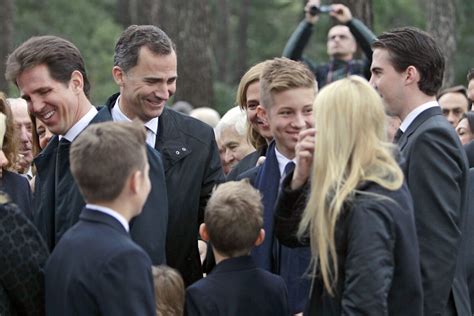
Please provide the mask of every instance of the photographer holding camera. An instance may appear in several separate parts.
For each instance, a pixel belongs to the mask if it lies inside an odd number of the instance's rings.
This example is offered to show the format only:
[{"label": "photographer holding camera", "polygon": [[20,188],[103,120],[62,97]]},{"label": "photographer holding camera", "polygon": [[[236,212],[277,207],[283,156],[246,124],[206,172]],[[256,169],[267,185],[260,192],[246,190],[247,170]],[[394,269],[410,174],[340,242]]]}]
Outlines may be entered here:
[{"label": "photographer holding camera", "polygon": [[[327,84],[350,75],[360,75],[368,79],[370,78],[370,67],[372,59],[372,50],[370,46],[372,42],[376,40],[376,36],[360,20],[353,18],[350,9],[344,5],[340,4],[333,4],[329,6],[321,6],[319,0],[309,0],[305,7],[305,18],[298,26],[291,36],[286,45],[283,52],[283,56],[295,60],[301,60],[311,68],[315,74],[320,88]],[[340,24],[334,26],[329,30],[327,40],[327,52],[330,58],[329,63],[316,65],[313,61],[307,59],[303,56],[303,52],[310,38],[313,31],[313,26],[319,19],[319,15],[326,13],[335,18]],[[357,49],[356,41],[360,46],[366,58],[362,59],[353,59],[353,56]]]}]

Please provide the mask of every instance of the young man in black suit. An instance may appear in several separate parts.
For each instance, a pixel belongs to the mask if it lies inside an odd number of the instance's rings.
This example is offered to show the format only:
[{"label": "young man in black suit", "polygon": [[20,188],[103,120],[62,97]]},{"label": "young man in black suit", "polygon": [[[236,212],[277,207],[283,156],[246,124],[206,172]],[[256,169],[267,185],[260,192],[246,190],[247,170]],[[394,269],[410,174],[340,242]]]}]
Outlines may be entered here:
[{"label": "young man in black suit", "polygon": [[372,76],[370,82],[378,90],[389,112],[399,116],[402,122],[395,138],[404,160],[402,166],[408,186],[413,196],[419,248],[424,297],[424,315],[471,315],[468,296],[463,258],[463,240],[467,231],[464,226],[467,203],[468,170],[466,157],[455,131],[443,115],[439,105],[436,100],[436,95],[443,81],[444,59],[441,50],[430,35],[416,28],[406,27],[384,33],[372,45],[374,52],[371,68]]},{"label": "young man in black suit", "polygon": [[250,315],[289,315],[286,286],[282,278],[262,269],[258,268],[249,254],[252,248],[261,244],[265,237],[263,225],[261,194],[244,180],[239,182],[228,182],[217,187],[207,205],[205,215],[205,223],[200,225],[200,233],[203,240],[211,241],[217,264],[208,276],[187,288],[185,315],[221,315],[225,316]]},{"label": "young man in black suit", "polygon": [[[56,247],[47,263],[45,271],[46,305],[46,315],[155,315],[155,306],[153,284],[150,259],[143,249],[132,241],[129,235],[129,221],[140,213],[150,191],[149,167],[146,154],[145,131],[143,127],[132,123],[106,123],[93,125],[84,131],[72,145],[70,153],[71,171],[87,203],[81,214],[78,222],[65,234]],[[114,159],[108,160],[111,155]]]}]

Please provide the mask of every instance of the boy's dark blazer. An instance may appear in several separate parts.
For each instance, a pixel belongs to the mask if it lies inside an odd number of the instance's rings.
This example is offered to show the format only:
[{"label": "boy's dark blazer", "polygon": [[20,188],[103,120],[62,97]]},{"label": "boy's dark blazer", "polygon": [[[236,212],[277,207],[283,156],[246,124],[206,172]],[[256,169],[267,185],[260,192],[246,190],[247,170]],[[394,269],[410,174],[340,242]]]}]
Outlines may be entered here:
[{"label": "boy's dark blazer", "polygon": [[401,153],[404,159],[401,166],[414,201],[415,219],[420,250],[420,259],[424,297],[424,315],[444,315],[448,312],[459,315],[470,315],[470,303],[463,260],[462,239],[467,238],[470,227],[466,227],[465,220],[467,212],[468,177],[468,167],[466,155],[458,137],[452,127],[444,117],[439,107],[432,107],[418,115],[398,141]]},{"label": "boy's dark blazer", "polygon": [[155,315],[154,289],[151,271],[151,260],[141,247],[134,243],[120,222],[108,214],[85,208],[80,215],[79,221],[63,236],[48,260],[45,271],[46,309],[47,315],[150,315]]},{"label": "boy's dark blazer", "polygon": [[272,316],[285,315],[289,315],[289,309],[287,301],[287,290],[282,278],[264,270],[257,268],[250,256],[243,256],[224,260],[216,265],[210,274],[205,278],[195,283],[188,288],[186,292],[186,300],[185,315],[193,316],[196,315],[207,315],[211,316],[218,315],[226,316],[249,315]]},{"label": "boy's dark blazer", "polygon": [[[79,215],[86,204],[70,170],[69,154],[71,143],[60,141],[58,136],[54,136],[47,146],[35,160],[37,168],[34,202],[35,206],[34,219],[35,224],[45,240],[51,252],[65,232],[78,221]],[[143,208],[142,213],[133,219],[130,224],[130,234],[133,240],[143,248],[151,258],[154,265],[166,264],[166,238],[168,222],[168,202],[164,170],[160,154],[147,144],[147,155],[150,168],[149,174],[152,188]],[[108,108],[104,107],[99,111],[90,124],[112,121],[112,117]]]}]

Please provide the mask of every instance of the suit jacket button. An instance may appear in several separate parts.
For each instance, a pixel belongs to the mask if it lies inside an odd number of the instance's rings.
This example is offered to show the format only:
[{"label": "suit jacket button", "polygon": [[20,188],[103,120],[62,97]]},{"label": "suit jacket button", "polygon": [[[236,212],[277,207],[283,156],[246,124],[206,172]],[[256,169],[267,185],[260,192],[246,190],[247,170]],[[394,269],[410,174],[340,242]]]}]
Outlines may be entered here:
[{"label": "suit jacket button", "polygon": [[179,155],[181,153],[178,151],[176,151],[176,155]]},{"label": "suit jacket button", "polygon": [[182,151],[186,151],[187,149],[183,147],[182,150]]}]

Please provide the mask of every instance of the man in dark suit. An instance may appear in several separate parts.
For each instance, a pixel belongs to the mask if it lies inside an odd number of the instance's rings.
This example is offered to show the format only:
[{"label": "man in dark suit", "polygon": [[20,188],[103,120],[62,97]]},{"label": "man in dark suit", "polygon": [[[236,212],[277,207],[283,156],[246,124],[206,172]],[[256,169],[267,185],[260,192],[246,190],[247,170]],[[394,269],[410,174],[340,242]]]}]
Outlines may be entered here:
[{"label": "man in dark suit", "polygon": [[465,237],[464,219],[467,211],[468,173],[466,157],[458,137],[450,124],[443,116],[439,105],[436,101],[436,95],[442,83],[444,67],[444,58],[439,48],[431,36],[421,30],[406,27],[382,34],[372,46],[374,51],[371,69],[372,75],[370,82],[380,93],[389,112],[398,115],[402,121],[394,140],[399,145],[404,162],[402,166],[408,185],[413,197],[418,238],[424,297],[424,315],[471,315],[467,290],[464,264],[461,259],[461,239]]},{"label": "man in dark suit", "polygon": [[[66,231],[77,222],[80,213],[85,204],[84,200],[72,176],[69,166],[69,152],[71,144],[82,131],[90,124],[113,119],[105,108],[98,115],[96,109],[89,101],[90,86],[82,57],[79,50],[70,42],[55,36],[42,36],[31,38],[18,47],[8,58],[6,74],[7,78],[17,85],[23,98],[27,100],[30,113],[42,121],[51,132],[55,134],[47,146],[35,160],[37,171],[35,186],[34,213],[34,221],[52,251]],[[131,224],[131,236],[150,256],[154,264],[166,263],[165,245],[168,214],[166,187],[163,167],[160,156],[151,148],[146,148],[150,167],[150,175],[153,187],[142,213]],[[107,160],[117,159],[113,156],[108,156]],[[95,164],[95,158],[90,162]]]},{"label": "man in dark suit", "polygon": [[[155,305],[151,269],[152,263],[145,251],[130,239],[129,232],[129,221],[140,213],[150,191],[149,166],[147,161],[144,128],[136,123],[118,123],[107,122],[91,126],[82,133],[72,145],[70,151],[71,171],[87,203],[80,215],[79,221],[65,234],[56,247],[46,265],[45,273],[46,315],[155,315]],[[108,160],[111,155],[114,159]]]},{"label": "man in dark suit", "polygon": [[252,248],[262,243],[266,235],[262,228],[263,224],[261,194],[246,181],[222,183],[214,192],[206,208],[205,217],[205,223],[200,226],[201,237],[212,242],[217,265],[207,277],[193,284],[187,289],[185,314],[191,316],[207,315],[222,316],[252,315],[285,316],[289,315],[286,286],[282,278],[257,267],[249,255]]},{"label": "man in dark suit", "polygon": [[203,211],[212,189],[216,183],[223,181],[223,173],[213,131],[211,127],[193,118],[181,114],[165,107],[165,103],[175,93],[177,74],[177,59],[173,41],[157,26],[145,25],[139,26],[135,25],[127,28],[121,35],[116,44],[114,58],[113,76],[120,89],[120,93],[112,95],[106,103],[114,121],[127,121],[135,119],[141,120],[147,129],[147,143],[162,154],[169,204],[169,211],[166,248],[167,264],[181,272],[186,286],[203,277],[198,248],[198,226],[203,220]]}]

